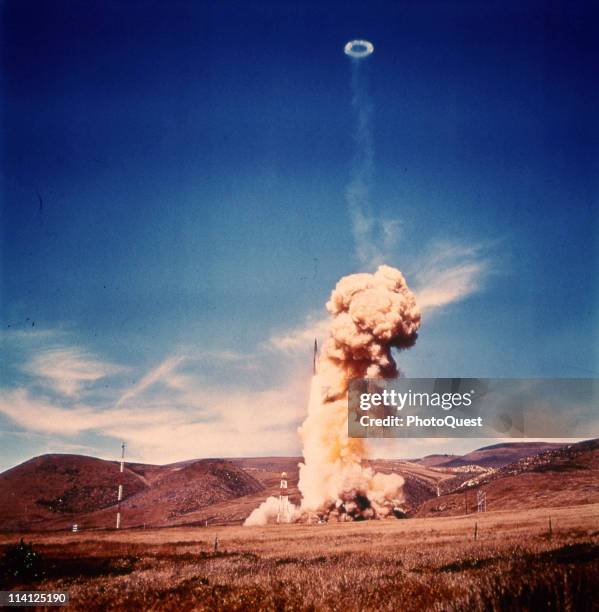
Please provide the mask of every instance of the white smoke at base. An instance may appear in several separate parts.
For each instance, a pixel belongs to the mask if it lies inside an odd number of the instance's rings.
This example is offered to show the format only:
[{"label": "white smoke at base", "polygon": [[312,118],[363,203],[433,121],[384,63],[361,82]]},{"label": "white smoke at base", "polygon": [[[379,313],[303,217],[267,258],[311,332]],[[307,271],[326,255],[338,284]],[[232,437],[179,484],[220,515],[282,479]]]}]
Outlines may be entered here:
[{"label": "white smoke at base", "polygon": [[[258,508],[254,509],[244,522],[244,526],[261,526],[276,522],[279,514],[280,506],[280,502],[279,498],[271,496],[266,499]],[[299,517],[299,512],[297,507],[288,501],[288,515],[285,519],[289,522],[295,522]]]},{"label": "white smoke at base", "polygon": [[350,520],[382,517],[393,513],[403,501],[403,480],[399,475],[377,473],[361,464],[367,453],[364,440],[348,437],[347,417],[348,386],[350,378],[391,378],[397,376],[398,371],[391,353],[392,347],[404,349],[414,345],[421,318],[415,298],[400,271],[388,266],[380,266],[374,274],[355,274],[340,279],[326,307],[332,316],[328,337],[321,351],[317,373],[313,378],[307,418],[300,429],[303,446],[304,463],[300,465],[299,489],[302,495],[301,510],[304,514],[316,514],[322,519]]}]

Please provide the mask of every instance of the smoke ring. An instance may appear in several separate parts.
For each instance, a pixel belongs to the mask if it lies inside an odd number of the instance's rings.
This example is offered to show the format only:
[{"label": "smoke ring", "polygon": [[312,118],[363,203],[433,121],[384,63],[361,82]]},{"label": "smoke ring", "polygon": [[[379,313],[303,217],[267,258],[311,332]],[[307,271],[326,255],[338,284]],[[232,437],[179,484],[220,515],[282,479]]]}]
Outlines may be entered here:
[{"label": "smoke ring", "polygon": [[349,56],[357,59],[366,57],[370,55],[374,52],[374,47],[372,43],[366,40],[357,39],[348,42],[344,48],[344,53]]}]

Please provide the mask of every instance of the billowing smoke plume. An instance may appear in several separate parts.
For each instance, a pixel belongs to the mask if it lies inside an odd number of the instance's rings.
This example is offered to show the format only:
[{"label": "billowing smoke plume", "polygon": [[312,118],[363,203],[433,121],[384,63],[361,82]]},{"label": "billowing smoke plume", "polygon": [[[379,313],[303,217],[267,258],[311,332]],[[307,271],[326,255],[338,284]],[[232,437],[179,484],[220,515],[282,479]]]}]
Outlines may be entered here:
[{"label": "billowing smoke plume", "polygon": [[[404,482],[400,475],[378,473],[361,463],[367,454],[364,439],[348,438],[348,387],[350,378],[393,378],[399,373],[390,350],[410,348],[415,342],[422,317],[414,296],[400,271],[382,264],[374,274],[362,273],[344,277],[337,284],[326,307],[331,315],[328,336],[321,351],[317,371],[312,380],[307,417],[300,429],[304,461],[300,466],[299,488],[302,495],[301,508],[290,505],[290,520],[351,520],[384,517],[398,511],[404,498],[402,490]],[[275,523],[279,509],[279,499],[270,496],[244,521],[246,526]]]},{"label": "billowing smoke plume", "polygon": [[348,438],[348,384],[350,378],[367,377],[393,377],[399,374],[390,350],[394,347],[404,349],[413,345],[416,340],[421,317],[415,298],[400,271],[388,266],[380,266],[374,274],[355,274],[340,279],[326,307],[332,316],[329,335],[321,351],[317,372],[313,379],[307,417],[300,429],[303,446],[304,463],[300,465],[299,489],[302,495],[301,511],[305,516],[316,515],[326,520],[335,519],[341,520],[382,517],[391,514],[403,501],[403,479],[398,475],[377,473],[362,464],[366,451],[364,440]]},{"label": "billowing smoke plume", "polygon": [[[276,522],[279,510],[279,499],[271,496],[266,499],[258,508],[254,509],[244,522],[244,526],[259,526]],[[297,507],[289,502],[288,503],[288,515],[285,519],[291,523],[299,518],[299,513]]]}]

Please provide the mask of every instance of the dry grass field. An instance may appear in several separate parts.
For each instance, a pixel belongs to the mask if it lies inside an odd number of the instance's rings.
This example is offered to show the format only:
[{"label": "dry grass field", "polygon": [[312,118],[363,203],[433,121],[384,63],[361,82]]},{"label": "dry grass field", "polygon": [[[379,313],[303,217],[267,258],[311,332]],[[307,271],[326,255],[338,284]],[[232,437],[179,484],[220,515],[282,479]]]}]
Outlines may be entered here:
[{"label": "dry grass field", "polygon": [[[489,512],[477,515],[321,525],[290,525],[253,528],[234,527],[180,528],[70,534],[22,534],[42,556],[44,577],[32,583],[14,580],[11,589],[50,589],[70,592],[72,610],[399,610],[598,610],[599,570],[599,504],[563,508]],[[0,535],[0,545],[4,549],[21,535]],[[218,536],[218,550],[214,551],[214,538]]]}]

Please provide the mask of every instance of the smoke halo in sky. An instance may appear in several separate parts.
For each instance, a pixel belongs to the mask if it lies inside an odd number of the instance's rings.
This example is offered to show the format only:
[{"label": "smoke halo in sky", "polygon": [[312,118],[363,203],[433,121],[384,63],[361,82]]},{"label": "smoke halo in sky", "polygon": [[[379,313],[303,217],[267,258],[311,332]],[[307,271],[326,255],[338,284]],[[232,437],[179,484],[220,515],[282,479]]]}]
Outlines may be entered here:
[{"label": "smoke halo in sky", "polygon": [[344,50],[345,54],[353,58],[358,59],[366,57],[370,55],[374,52],[374,47],[372,43],[366,40],[358,39],[350,41],[345,45]]}]

